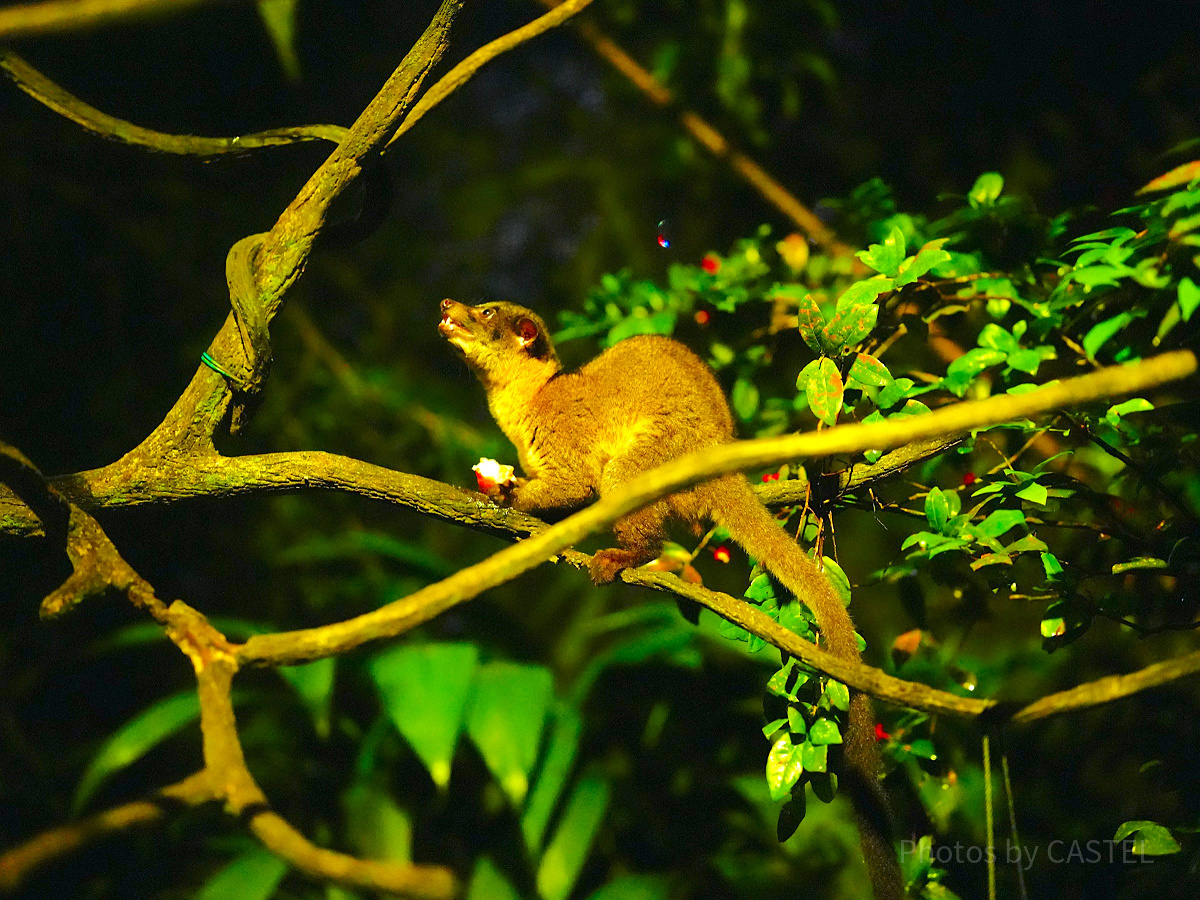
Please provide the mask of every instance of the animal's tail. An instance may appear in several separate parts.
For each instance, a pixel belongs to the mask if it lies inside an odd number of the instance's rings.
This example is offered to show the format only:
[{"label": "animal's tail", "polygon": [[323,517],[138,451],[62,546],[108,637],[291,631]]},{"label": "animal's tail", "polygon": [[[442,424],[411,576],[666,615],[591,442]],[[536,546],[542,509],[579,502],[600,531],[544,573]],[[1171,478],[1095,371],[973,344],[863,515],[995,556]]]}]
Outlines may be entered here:
[{"label": "animal's tail", "polygon": [[[841,658],[857,662],[861,659],[851,618],[824,575],[761,504],[742,475],[722,477],[694,489],[708,515],[728,530],[733,540],[763,564],[784,586],[813,611],[828,650]],[[843,737],[843,750],[847,765],[840,781],[843,790],[848,789],[854,805],[864,853],[876,900],[900,900],[904,890],[892,838],[892,822],[885,795],[879,783],[880,759],[875,737],[875,720],[869,696],[852,689],[847,732]]]}]

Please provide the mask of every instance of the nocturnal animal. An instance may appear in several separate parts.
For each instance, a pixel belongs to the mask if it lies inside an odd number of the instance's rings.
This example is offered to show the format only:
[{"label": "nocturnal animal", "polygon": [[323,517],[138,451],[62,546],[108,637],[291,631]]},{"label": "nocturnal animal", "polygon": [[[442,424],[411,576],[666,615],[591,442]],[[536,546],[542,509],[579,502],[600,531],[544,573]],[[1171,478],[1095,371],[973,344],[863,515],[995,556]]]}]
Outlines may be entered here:
[{"label": "nocturnal animal", "polygon": [[[615,490],[637,476],[687,454],[736,440],[728,402],[710,367],[683,344],[665,336],[639,335],[619,342],[574,372],[564,372],[544,322],[531,310],[506,302],[488,302],[473,307],[445,298],[438,332],[459,352],[485,389],[491,414],[516,449],[524,475],[513,486],[494,490],[493,499],[531,514],[565,514]],[[846,660],[861,660],[854,627],[846,609],[819,568],[759,502],[743,474],[722,476],[666,497],[617,521],[613,529],[619,546],[594,553],[589,574],[598,585],[613,581],[620,571],[657,559],[665,538],[664,524],[671,518],[689,524],[716,522],[814,612],[827,650]],[[852,690],[841,783],[852,797],[876,900],[898,900],[902,895],[901,877],[890,835],[890,815],[879,781],[880,763],[869,696]]]}]

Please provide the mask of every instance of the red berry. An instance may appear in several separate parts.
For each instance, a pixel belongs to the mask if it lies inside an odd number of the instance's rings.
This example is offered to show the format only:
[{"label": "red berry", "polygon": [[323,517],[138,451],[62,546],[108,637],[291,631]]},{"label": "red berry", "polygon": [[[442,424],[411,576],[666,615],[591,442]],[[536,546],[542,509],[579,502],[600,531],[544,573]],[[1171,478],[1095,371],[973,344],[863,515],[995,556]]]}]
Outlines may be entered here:
[{"label": "red berry", "polygon": [[963,475],[962,481],[963,485],[968,487],[974,484],[978,480],[976,475],[972,472],[968,472]]},{"label": "red berry", "polygon": [[891,735],[885,731],[881,723],[876,723],[875,728],[875,737],[877,741],[881,741],[889,739]]},{"label": "red berry", "polygon": [[728,563],[732,557],[727,547],[722,545],[713,549],[712,553],[714,560],[720,563]]},{"label": "red berry", "polygon": [[694,319],[696,323],[702,326],[707,325],[711,317],[709,311],[701,309],[694,314]]},{"label": "red berry", "polygon": [[701,262],[701,266],[704,271],[709,274],[716,274],[719,270],[721,266],[721,261],[715,254],[709,253],[704,256]]}]

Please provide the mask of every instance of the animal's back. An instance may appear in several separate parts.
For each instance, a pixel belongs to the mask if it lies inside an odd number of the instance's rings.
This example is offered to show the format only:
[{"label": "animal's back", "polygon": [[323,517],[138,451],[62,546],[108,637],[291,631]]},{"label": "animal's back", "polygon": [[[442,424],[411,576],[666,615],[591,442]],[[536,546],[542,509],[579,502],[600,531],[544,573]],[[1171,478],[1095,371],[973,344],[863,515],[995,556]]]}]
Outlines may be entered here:
[{"label": "animal's back", "polygon": [[[680,446],[672,455],[732,440],[734,436],[733,422],[724,394],[711,368],[683,343],[661,335],[639,335],[621,341],[581,368],[578,374],[587,382],[603,387],[608,399],[606,414],[613,415],[612,397],[619,398],[616,415],[640,423],[639,430],[659,431],[663,440],[679,434]],[[660,420],[674,423],[657,430],[653,424]]]}]

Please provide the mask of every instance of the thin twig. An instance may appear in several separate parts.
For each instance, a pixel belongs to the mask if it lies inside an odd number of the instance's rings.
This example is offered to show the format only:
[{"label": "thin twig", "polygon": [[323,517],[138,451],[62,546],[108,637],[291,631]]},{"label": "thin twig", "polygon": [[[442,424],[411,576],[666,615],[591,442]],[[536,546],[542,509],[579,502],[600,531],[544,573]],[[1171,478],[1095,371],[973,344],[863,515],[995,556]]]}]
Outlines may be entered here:
[{"label": "thin twig", "polygon": [[244,154],[253,149],[319,140],[337,143],[345,137],[347,129],[341,126],[323,124],[278,128],[235,137],[210,137],[164,133],[114,117],[91,106],[47,78],[16,53],[0,48],[0,67],[22,91],[57,113],[105,139],[162,153],[208,157],[230,154]]},{"label": "thin twig", "polygon": [[219,799],[220,795],[206,771],[200,771],[154,793],[150,798],[120,805],[63,826],[50,829],[0,855],[0,893],[14,893],[33,872],[55,860],[112,835],[159,821],[174,807],[196,806]]},{"label": "thin twig", "polygon": [[427,113],[469,80],[480,68],[491,60],[550,29],[558,26],[590,4],[593,0],[561,0],[552,10],[533,21],[479,48],[457,65],[426,92],[414,106],[395,133],[387,143],[385,150],[410,129]]},{"label": "thin twig", "polygon": [[[680,124],[695,140],[715,157],[722,160],[764,199],[832,256],[853,257],[854,249],[838,240],[836,236],[821,220],[778,181],[749,156],[733,148],[723,135],[706,120],[692,110],[680,109],[678,115]],[[591,22],[579,22],[577,27],[580,34],[596,53],[608,62],[640,90],[650,102],[659,107],[670,108],[676,103],[673,94],[647,70],[636,62],[625,50]],[[563,5],[563,0],[538,0],[542,5],[552,8]]]}]

